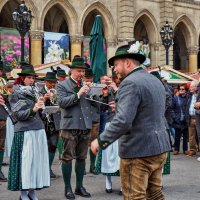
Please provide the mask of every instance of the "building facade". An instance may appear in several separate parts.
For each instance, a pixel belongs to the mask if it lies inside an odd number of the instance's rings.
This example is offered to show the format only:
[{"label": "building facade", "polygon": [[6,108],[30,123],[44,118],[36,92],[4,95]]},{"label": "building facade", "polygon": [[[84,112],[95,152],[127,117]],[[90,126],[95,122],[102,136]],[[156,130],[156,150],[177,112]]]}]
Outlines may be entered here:
[{"label": "building facade", "polygon": [[[71,40],[71,58],[77,54],[81,55],[82,43],[83,36],[89,35],[96,15],[101,15],[103,22],[103,30],[106,41],[107,49],[107,58],[111,57],[114,53],[117,47],[130,41],[143,37],[149,41],[151,66],[165,65],[165,51],[160,36],[160,30],[167,20],[172,25],[174,32],[174,44],[170,49],[170,65],[176,69],[193,72],[197,71],[200,66],[199,46],[200,42],[200,1],[196,0],[26,0],[25,2],[28,8],[31,10],[34,17],[33,19],[30,33],[31,37],[31,60],[32,64],[40,64],[42,56],[41,54],[43,33],[45,31],[54,32],[69,33]],[[0,27],[14,27],[12,20],[12,13],[16,7],[20,4],[20,0],[1,0],[0,5]]]}]

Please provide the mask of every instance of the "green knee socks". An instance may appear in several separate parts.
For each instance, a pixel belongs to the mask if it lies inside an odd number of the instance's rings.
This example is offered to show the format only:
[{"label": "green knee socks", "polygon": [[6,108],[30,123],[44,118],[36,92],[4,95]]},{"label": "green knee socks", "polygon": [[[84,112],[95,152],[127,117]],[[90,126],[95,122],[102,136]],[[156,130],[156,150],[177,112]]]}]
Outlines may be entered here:
[{"label": "green knee socks", "polygon": [[70,163],[62,163],[62,169],[63,177],[65,185],[65,188],[70,188],[71,186],[71,180],[72,166],[72,162],[68,162]]},{"label": "green knee socks", "polygon": [[80,160],[82,161],[76,161],[75,165],[76,179],[76,189],[78,189],[82,187],[83,185],[83,180],[85,168],[85,160]]}]

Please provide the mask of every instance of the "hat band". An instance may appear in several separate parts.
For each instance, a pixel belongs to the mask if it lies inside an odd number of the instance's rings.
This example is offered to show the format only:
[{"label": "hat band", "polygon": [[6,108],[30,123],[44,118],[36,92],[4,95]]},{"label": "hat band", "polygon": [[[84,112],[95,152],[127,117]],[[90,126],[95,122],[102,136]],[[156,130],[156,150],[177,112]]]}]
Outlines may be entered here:
[{"label": "hat band", "polygon": [[74,61],[76,62],[72,62],[72,66],[85,66],[84,62],[78,62]]},{"label": "hat band", "polygon": [[35,71],[30,69],[25,69],[21,71],[21,73],[28,74],[35,74]]},{"label": "hat band", "polygon": [[117,51],[115,55],[116,56],[122,55],[125,54],[130,54],[125,50],[120,50],[122,51]]}]

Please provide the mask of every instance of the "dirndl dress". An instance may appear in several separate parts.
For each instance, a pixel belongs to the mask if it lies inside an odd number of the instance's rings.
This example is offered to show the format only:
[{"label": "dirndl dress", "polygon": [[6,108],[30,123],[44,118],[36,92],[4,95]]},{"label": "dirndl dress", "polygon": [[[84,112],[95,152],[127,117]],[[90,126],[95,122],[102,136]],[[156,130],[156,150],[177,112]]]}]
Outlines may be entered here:
[{"label": "dirndl dress", "polygon": [[14,125],[13,125],[11,120],[8,116],[6,123],[6,133],[5,148],[4,157],[10,157],[11,148],[14,135]]},{"label": "dirndl dress", "polygon": [[49,161],[46,134],[44,128],[39,130],[31,130],[23,132],[16,132],[14,135],[11,151],[10,160],[9,172],[8,177],[8,190],[14,191],[36,189],[41,189],[50,186],[50,178]]},{"label": "dirndl dress", "polygon": [[[120,164],[120,159],[118,153],[119,146],[118,145],[118,140],[117,140],[106,148],[105,150],[99,149],[96,161],[95,168],[96,172],[98,173],[102,173],[103,175],[110,176],[119,176]],[[109,123],[106,123],[106,127],[105,128],[109,125],[110,121]]]}]

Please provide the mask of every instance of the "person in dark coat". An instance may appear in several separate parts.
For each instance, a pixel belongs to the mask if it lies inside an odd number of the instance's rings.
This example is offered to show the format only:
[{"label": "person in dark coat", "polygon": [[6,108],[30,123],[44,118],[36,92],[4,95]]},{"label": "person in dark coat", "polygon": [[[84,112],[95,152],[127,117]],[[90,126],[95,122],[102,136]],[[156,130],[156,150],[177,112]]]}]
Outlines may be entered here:
[{"label": "person in dark coat", "polygon": [[195,106],[197,101],[197,87],[199,83],[198,81],[192,81],[189,88],[188,98],[186,112],[186,119],[188,124],[189,142],[189,147],[190,147],[188,155],[189,156],[193,157],[192,156],[196,155],[197,149],[199,144],[198,143],[197,138],[197,134],[196,117],[196,110]]},{"label": "person in dark coat", "polygon": [[176,155],[179,153],[180,145],[180,140],[182,135],[183,137],[183,153],[187,155],[188,153],[188,126],[186,120],[186,115],[185,117],[187,102],[187,96],[186,85],[180,85],[179,88],[179,95],[173,97],[173,104],[172,108],[173,112],[173,126],[175,129],[175,139],[174,150],[173,154]]},{"label": "person in dark coat", "polygon": [[[58,112],[56,113],[55,113],[48,115],[48,118],[43,115],[43,119],[45,126],[45,130],[47,135],[48,147],[49,155],[49,159],[50,175],[51,179],[56,179],[56,176],[52,170],[52,165],[55,155],[58,141],[59,133],[60,113]],[[56,92],[55,87],[57,82],[56,75],[54,72],[47,72],[46,76],[44,78],[45,85],[40,89],[40,93],[44,96],[45,102],[45,106],[54,106],[56,103],[56,98],[54,103],[52,100],[54,99],[51,97],[56,96]]]}]

